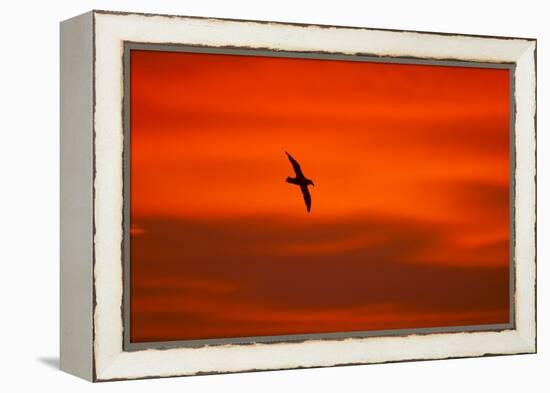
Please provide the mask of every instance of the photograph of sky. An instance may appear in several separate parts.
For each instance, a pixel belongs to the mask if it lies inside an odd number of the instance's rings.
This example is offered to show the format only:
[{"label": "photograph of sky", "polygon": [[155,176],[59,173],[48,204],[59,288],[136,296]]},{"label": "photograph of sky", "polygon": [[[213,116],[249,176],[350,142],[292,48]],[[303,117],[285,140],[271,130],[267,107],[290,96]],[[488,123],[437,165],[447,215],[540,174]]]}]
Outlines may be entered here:
[{"label": "photograph of sky", "polygon": [[[509,323],[509,252],[510,230],[509,202],[510,72],[506,69],[363,62],[139,50],[130,51],[130,175],[131,181],[130,342],[142,342],[437,327]],[[285,152],[292,154],[315,187],[310,186],[311,210],[308,214],[299,187],[284,180],[295,172]]]}]

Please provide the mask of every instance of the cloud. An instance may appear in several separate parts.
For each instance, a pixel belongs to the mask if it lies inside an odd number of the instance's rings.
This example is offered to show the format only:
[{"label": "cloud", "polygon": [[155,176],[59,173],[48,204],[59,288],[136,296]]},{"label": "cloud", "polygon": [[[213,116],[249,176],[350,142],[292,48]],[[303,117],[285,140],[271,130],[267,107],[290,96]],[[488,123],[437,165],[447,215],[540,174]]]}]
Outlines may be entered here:
[{"label": "cloud", "polygon": [[144,234],[145,232],[144,228],[135,224],[131,226],[130,232],[132,236],[136,236]]},{"label": "cloud", "polygon": [[476,252],[485,246],[476,245],[474,249],[448,243],[456,229],[442,224],[393,217],[366,216],[347,219],[305,223],[294,219],[267,217],[231,220],[151,219],[140,221],[147,233],[132,238],[132,319],[132,337],[137,340],[162,339],[167,340],[196,338],[209,332],[207,337],[226,337],[240,332],[244,335],[263,335],[310,331],[314,332],[458,325],[506,322],[508,317],[509,273],[506,256],[507,242],[497,242],[488,246],[485,254]]}]

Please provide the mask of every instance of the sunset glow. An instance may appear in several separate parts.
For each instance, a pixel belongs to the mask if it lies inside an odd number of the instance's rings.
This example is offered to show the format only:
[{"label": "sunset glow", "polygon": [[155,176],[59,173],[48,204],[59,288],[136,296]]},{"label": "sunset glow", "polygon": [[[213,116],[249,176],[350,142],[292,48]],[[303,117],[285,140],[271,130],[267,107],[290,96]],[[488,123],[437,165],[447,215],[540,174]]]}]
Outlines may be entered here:
[{"label": "sunset glow", "polygon": [[[132,50],[130,87],[131,183],[131,342],[139,342],[508,323],[509,317],[510,72],[506,69],[401,64]],[[298,187],[284,182],[286,177],[295,175],[284,151],[290,152],[300,163],[305,174],[313,180],[311,213],[307,213]]]}]

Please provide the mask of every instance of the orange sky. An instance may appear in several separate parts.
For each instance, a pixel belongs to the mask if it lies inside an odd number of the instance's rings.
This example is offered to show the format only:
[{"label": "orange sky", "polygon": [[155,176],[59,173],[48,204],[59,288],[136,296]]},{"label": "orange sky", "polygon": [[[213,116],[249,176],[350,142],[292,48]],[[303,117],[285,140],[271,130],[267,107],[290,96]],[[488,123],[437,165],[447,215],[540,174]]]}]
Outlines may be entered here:
[{"label": "orange sky", "polygon": [[[509,70],[202,54],[131,50],[131,220],[132,224],[131,295],[131,340],[135,342],[476,324],[508,322],[509,174]],[[299,161],[306,176],[313,180],[311,214],[307,214],[298,188],[283,181],[293,173],[285,149]]]}]

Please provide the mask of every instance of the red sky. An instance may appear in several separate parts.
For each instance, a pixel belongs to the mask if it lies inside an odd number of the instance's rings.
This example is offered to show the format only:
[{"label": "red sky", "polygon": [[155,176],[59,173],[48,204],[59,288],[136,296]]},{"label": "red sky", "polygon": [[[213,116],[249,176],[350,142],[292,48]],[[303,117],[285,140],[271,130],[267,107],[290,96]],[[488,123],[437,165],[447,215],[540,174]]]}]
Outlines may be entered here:
[{"label": "red sky", "polygon": [[[465,325],[508,322],[509,200],[509,70],[203,54],[131,50],[131,341],[135,342]],[[293,174],[285,149],[299,161],[306,176],[313,180],[311,213],[307,215],[299,189],[283,180]]]}]

